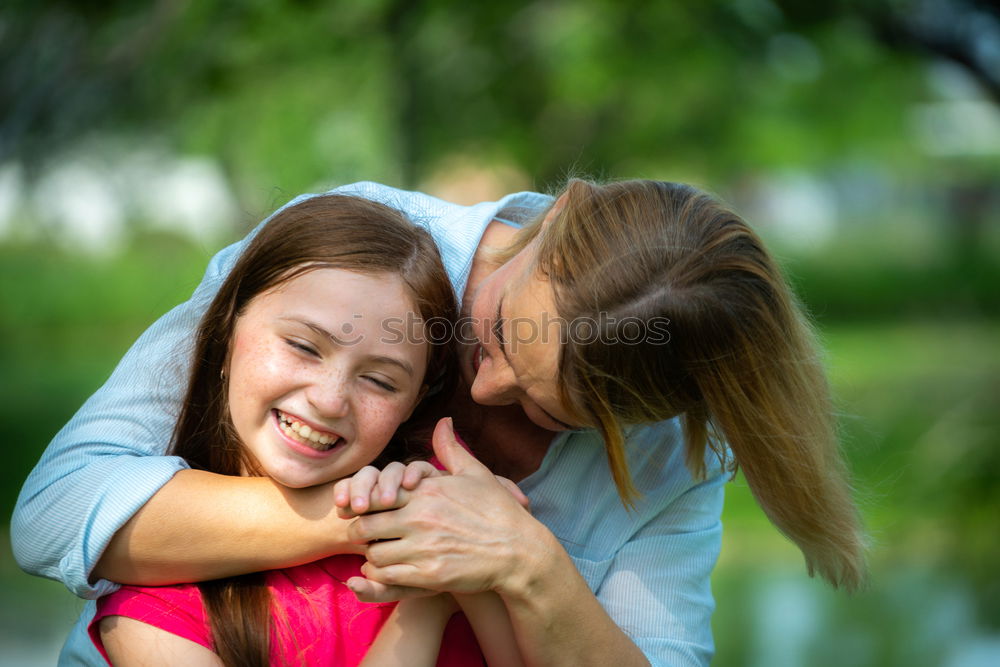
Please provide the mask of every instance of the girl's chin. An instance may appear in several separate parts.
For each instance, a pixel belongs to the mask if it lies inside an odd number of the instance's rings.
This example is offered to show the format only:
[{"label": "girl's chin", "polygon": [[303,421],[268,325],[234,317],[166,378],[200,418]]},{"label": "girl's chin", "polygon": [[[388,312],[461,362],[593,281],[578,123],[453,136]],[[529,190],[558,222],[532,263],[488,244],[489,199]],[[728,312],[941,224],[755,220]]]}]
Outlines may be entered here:
[{"label": "girl's chin", "polygon": [[308,488],[321,485],[334,480],[339,479],[345,475],[333,475],[325,474],[321,475],[311,474],[305,472],[279,471],[274,472],[267,472],[270,479],[284,487],[291,489],[299,489]]}]

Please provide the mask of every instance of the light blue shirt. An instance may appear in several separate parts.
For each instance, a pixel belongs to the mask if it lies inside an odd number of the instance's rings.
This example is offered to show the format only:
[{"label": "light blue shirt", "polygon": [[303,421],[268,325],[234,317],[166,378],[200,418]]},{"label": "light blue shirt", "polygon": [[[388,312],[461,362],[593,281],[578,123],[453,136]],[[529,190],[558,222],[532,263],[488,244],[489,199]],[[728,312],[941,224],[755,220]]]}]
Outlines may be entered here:
[{"label": "light blue shirt", "polygon": [[[714,457],[707,457],[708,480],[693,480],[684,463],[683,437],[676,419],[655,425],[629,428],[625,450],[635,484],[642,496],[632,511],[623,508],[610,475],[601,439],[592,431],[566,432],[556,436],[539,469],[519,484],[532,501],[532,511],[558,538],[609,615],[636,642],[653,665],[707,665],[713,653],[710,619],[714,606],[709,580],[720,549],[724,474]],[[107,580],[88,582],[89,575],[114,534],[186,463],[181,458],[165,455],[185,388],[193,335],[200,318],[245,245],[246,239],[217,253],[191,299],[160,318],[136,341],[105,384],[55,437],[25,483],[13,517],[11,533],[15,557],[27,572],[62,581],[76,595],[93,600],[118,588]],[[553,201],[537,193],[516,193],[496,201],[461,207],[426,195],[362,181],[333,191],[372,199],[400,209],[434,236],[457,295],[464,293],[474,252],[487,225],[494,217],[518,225],[535,217]],[[95,606],[90,602],[68,641],[59,664],[104,664],[85,632]]]}]

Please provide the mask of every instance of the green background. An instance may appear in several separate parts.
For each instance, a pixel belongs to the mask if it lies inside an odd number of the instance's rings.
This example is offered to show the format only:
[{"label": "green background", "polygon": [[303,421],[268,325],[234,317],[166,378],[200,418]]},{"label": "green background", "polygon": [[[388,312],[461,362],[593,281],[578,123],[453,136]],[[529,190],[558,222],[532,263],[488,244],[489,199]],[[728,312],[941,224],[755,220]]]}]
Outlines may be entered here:
[{"label": "green background", "polygon": [[[160,1],[141,6],[123,2],[11,2],[0,10],[0,429],[8,461],[0,471],[0,504],[8,516],[24,479],[53,435],[102,382],[140,331],[192,291],[212,254],[295,194],[370,179],[470,203],[520,189],[555,190],[570,174],[606,178],[644,177],[692,182],[732,202],[769,241],[820,328],[838,403],[843,443],[871,539],[872,586],[859,596],[840,594],[807,577],[800,554],[766,522],[740,477],[727,488],[724,549],[714,576],[716,665],[983,665],[1000,663],[1000,530],[1000,294],[1000,63],[1000,17],[987,3],[967,1],[794,3],[757,0],[666,2],[310,2]],[[12,664],[50,664],[81,604],[60,586],[20,573],[5,541],[0,550],[0,654]],[[177,201],[210,202],[186,211]]]}]

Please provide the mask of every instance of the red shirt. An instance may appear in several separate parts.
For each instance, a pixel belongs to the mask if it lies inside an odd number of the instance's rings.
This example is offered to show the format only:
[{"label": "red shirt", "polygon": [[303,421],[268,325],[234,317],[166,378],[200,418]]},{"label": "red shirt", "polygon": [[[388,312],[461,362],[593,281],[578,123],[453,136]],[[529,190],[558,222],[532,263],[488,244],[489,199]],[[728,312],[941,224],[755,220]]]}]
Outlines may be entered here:
[{"label": "red shirt", "polygon": [[[351,576],[359,576],[364,557],[354,555],[337,555],[316,562],[266,573],[266,582],[272,594],[272,623],[270,648],[272,665],[332,665],[355,666],[361,661],[396,603],[360,603],[344,583]],[[160,587],[123,586],[119,591],[98,600],[96,615],[89,628],[91,639],[107,661],[108,657],[100,639],[99,622],[105,616],[123,616],[144,622],[212,649],[211,632],[199,589],[194,583]],[[464,615],[456,614],[446,627],[437,666],[457,667],[485,664],[474,635]]]}]

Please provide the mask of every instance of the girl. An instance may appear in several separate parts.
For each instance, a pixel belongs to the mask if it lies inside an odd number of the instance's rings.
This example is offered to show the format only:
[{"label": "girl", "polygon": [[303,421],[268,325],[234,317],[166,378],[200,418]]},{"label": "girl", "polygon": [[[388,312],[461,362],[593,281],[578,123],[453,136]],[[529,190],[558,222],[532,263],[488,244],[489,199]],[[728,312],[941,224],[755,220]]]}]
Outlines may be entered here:
[{"label": "girl", "polygon": [[[281,489],[305,489],[343,478],[372,462],[412,457],[428,439],[429,420],[454,388],[456,357],[450,336],[429,339],[424,323],[455,322],[455,299],[432,239],[398,212],[376,203],[344,196],[317,197],[281,210],[255,236],[209,307],[196,334],[191,379],[175,429],[172,450],[195,468],[225,475],[267,477]],[[343,555],[280,570],[163,588],[126,587],[102,599],[90,630],[96,645],[113,664],[257,665],[276,664],[358,664],[372,645],[366,664],[434,665],[445,627],[457,606],[451,595],[417,598],[395,606],[360,604],[343,583],[360,569],[361,556]],[[479,664],[482,658],[468,627],[458,618],[449,625],[439,665]],[[499,601],[471,595],[463,600],[478,628],[503,629],[506,615]],[[425,461],[392,465],[380,481],[385,488],[395,470],[412,488],[434,469]]]}]

